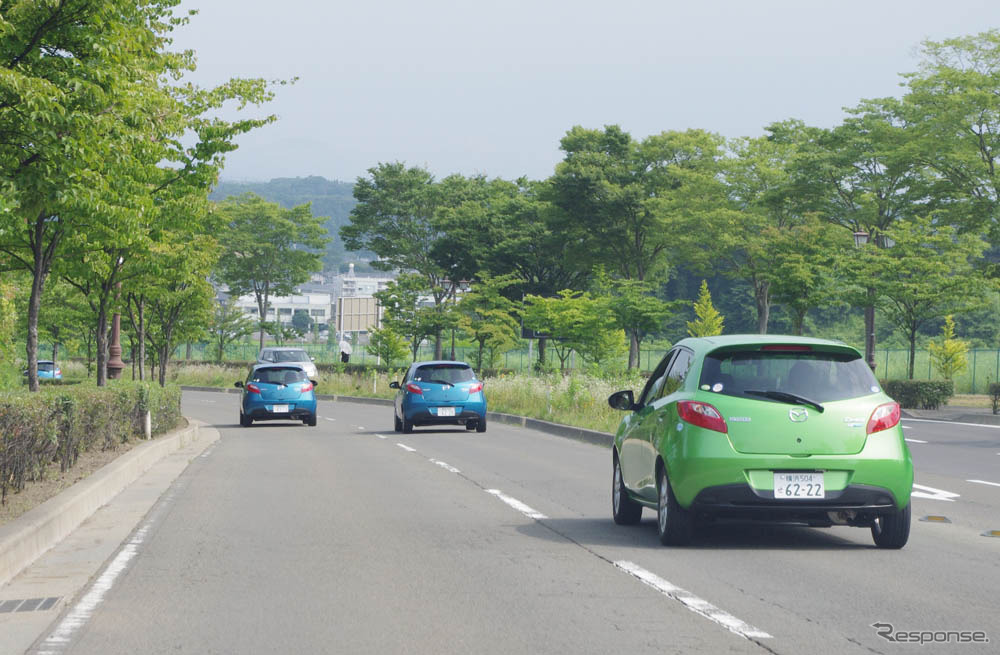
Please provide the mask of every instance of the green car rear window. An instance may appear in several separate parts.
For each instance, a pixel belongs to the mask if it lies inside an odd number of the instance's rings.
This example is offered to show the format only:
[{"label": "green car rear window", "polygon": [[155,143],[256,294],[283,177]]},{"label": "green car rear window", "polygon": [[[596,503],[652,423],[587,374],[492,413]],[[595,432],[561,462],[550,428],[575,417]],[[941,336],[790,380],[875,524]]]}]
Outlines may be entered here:
[{"label": "green car rear window", "polygon": [[848,353],[815,351],[793,352],[773,351],[730,351],[706,355],[703,365],[699,385],[700,389],[733,396],[744,396],[747,389],[790,393],[820,402],[838,401],[877,393],[881,390],[873,373],[861,357]]}]

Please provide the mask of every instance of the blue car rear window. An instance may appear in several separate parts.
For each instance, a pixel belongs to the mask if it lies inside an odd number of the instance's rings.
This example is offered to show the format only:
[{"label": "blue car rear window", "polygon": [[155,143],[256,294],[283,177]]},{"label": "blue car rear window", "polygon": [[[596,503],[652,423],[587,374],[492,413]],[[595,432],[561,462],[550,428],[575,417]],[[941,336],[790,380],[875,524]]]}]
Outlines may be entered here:
[{"label": "blue car rear window", "polygon": [[455,384],[475,380],[475,376],[473,370],[468,365],[429,365],[419,367],[415,370],[413,380],[417,381],[434,382],[446,384]]},{"label": "blue car rear window", "polygon": [[255,370],[251,377],[251,382],[259,382],[277,384],[291,384],[301,382],[307,379],[305,373],[301,369],[295,368],[268,368]]}]

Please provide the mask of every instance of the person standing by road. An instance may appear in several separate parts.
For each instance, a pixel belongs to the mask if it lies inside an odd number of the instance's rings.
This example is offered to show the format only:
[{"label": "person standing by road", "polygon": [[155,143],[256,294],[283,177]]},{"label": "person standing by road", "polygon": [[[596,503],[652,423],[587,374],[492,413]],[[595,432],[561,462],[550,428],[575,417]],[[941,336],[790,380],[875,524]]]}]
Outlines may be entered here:
[{"label": "person standing by road", "polygon": [[350,356],[352,353],[352,347],[343,334],[339,343],[339,348],[341,355],[341,361],[348,364]]}]

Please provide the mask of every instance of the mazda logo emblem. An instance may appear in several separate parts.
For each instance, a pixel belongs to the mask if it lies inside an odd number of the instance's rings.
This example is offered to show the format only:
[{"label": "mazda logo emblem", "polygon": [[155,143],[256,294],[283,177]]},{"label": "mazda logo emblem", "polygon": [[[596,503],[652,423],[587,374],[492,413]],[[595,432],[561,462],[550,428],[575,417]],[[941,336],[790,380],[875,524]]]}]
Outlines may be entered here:
[{"label": "mazda logo emblem", "polygon": [[807,420],[809,416],[807,409],[793,409],[789,410],[789,417],[792,422],[803,422]]}]

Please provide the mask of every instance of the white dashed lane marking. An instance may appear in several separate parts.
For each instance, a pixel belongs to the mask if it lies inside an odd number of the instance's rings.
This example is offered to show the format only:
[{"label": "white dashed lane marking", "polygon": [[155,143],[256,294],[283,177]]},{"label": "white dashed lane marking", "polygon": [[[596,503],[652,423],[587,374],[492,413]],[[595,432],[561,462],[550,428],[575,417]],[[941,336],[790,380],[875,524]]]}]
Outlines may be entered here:
[{"label": "white dashed lane marking", "polygon": [[681,603],[693,612],[721,625],[732,632],[745,638],[770,639],[771,635],[737,618],[708,602],[629,561],[615,561],[615,566],[635,577],[647,585],[656,589],[666,596]]},{"label": "white dashed lane marking", "polygon": [[904,440],[907,442],[922,444],[926,444],[928,442],[927,441],[915,439],[907,438]]},{"label": "white dashed lane marking", "polygon": [[453,473],[460,473],[460,470],[440,460],[430,459],[429,461]]},{"label": "white dashed lane marking", "polygon": [[497,497],[511,507],[528,517],[534,519],[547,519],[548,517],[516,499],[511,497],[496,489],[487,489],[486,492]]},{"label": "white dashed lane marking", "polygon": [[975,479],[971,479],[966,481],[969,482],[976,483],[980,484],[993,486],[1000,487],[1000,483],[985,481]]},{"label": "white dashed lane marking", "polygon": [[401,443],[397,443],[397,446],[409,452],[416,452],[416,449],[410,447]]}]

